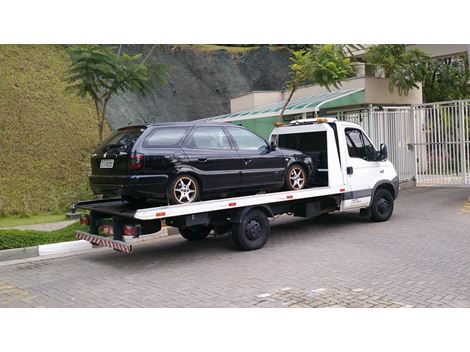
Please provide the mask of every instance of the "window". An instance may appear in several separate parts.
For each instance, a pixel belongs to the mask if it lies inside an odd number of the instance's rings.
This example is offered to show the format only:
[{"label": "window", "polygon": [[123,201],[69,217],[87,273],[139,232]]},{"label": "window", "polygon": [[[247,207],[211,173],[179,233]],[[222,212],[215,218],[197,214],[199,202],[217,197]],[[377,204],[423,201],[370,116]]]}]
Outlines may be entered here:
[{"label": "window", "polygon": [[145,130],[145,127],[128,127],[130,128],[125,128],[117,131],[112,135],[104,142],[102,144],[102,150],[105,151],[118,148],[123,149],[131,148],[137,140]]},{"label": "window", "polygon": [[235,141],[240,151],[241,150],[267,150],[268,146],[265,140],[253,133],[247,130],[241,128],[237,128],[229,127],[229,130]]},{"label": "window", "polygon": [[371,161],[375,160],[375,150],[373,146],[360,130],[356,129],[346,129],[346,139],[348,147],[348,153],[350,157],[357,158],[361,158],[365,160]]},{"label": "window", "polygon": [[324,169],[328,168],[327,151],[327,135],[325,131],[319,132],[298,133],[288,134],[282,134],[278,135],[278,146],[301,151],[310,156],[314,161],[318,168]]},{"label": "window", "polygon": [[182,140],[189,130],[189,127],[160,127],[155,129],[145,141],[144,143],[144,147],[153,148],[173,148],[178,147]]},{"label": "window", "polygon": [[197,127],[187,144],[187,148],[198,149],[225,149],[227,150],[231,148],[228,138],[224,131],[221,127]]}]

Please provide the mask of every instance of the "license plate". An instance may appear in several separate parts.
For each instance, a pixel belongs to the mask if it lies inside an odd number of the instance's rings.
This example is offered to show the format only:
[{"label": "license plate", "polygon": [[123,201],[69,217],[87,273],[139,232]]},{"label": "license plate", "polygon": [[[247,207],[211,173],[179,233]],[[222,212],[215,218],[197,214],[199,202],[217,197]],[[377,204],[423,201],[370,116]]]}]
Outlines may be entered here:
[{"label": "license plate", "polygon": [[113,168],[114,164],[114,159],[102,159],[100,163],[100,168]]}]

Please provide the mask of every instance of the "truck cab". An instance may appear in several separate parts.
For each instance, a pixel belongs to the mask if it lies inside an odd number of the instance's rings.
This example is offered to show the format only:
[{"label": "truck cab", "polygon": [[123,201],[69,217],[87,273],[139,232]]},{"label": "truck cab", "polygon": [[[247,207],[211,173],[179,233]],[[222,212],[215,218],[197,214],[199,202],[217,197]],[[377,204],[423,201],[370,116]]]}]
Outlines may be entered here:
[{"label": "truck cab", "polygon": [[[309,155],[313,160],[318,169],[311,183],[313,187],[344,185],[348,186],[347,192],[343,196],[341,210],[360,209],[371,211],[372,203],[379,189],[383,189],[395,200],[398,195],[399,183],[396,171],[392,163],[388,160],[387,148],[384,144],[378,149],[359,125],[350,122],[338,121],[333,118],[317,118],[292,121],[289,125],[274,128],[269,139],[281,147],[299,150]],[[390,209],[383,209],[390,206],[390,199],[381,199],[378,206],[386,215],[391,214]],[[382,196],[385,192],[379,192]]]}]

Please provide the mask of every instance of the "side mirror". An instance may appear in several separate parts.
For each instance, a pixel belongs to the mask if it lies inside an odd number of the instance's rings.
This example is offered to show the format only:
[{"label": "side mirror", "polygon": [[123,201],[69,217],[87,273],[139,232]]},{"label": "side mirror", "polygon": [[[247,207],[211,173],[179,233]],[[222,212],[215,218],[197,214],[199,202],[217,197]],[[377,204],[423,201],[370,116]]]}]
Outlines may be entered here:
[{"label": "side mirror", "polygon": [[387,145],[382,143],[380,146],[379,157],[379,161],[382,161],[387,160],[388,156],[388,150]]},{"label": "side mirror", "polygon": [[274,150],[278,147],[277,146],[276,142],[272,141],[270,143],[270,150]]}]

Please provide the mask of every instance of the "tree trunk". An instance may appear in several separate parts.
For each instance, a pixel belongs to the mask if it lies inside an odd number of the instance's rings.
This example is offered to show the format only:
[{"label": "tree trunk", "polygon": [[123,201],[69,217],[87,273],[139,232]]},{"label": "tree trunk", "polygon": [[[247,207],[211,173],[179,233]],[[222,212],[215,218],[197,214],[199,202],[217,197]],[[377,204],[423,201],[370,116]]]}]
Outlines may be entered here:
[{"label": "tree trunk", "polygon": [[293,86],[285,103],[284,104],[279,116],[279,122],[282,122],[285,110],[289,103],[293,95],[297,88],[297,86]]}]

